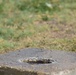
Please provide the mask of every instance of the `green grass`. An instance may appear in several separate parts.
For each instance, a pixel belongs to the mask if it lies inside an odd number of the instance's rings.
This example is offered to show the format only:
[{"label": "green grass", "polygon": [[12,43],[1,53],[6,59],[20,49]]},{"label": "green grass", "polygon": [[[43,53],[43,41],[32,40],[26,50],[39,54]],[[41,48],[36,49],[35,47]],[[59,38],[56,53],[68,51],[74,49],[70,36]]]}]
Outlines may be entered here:
[{"label": "green grass", "polygon": [[[7,52],[11,50],[16,50],[18,49],[31,47],[32,48],[41,48],[48,49],[63,50],[72,51],[76,51],[76,1],[74,0],[67,0],[55,2],[53,2],[53,0],[49,1],[51,0],[46,1],[48,0],[4,0],[0,1],[0,52]],[[50,4],[53,6],[51,7],[50,7],[46,4]]]}]

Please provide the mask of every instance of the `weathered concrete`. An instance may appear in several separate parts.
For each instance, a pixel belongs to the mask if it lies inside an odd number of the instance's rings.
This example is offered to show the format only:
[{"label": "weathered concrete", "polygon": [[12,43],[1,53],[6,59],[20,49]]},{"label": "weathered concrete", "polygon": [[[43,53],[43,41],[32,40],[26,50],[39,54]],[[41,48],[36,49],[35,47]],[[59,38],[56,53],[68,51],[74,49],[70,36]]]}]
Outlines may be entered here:
[{"label": "weathered concrete", "polygon": [[[12,52],[7,53],[5,54],[1,54],[0,57],[0,75],[76,75],[76,53],[72,52],[68,52],[55,50],[46,50],[38,49],[34,49],[28,48],[30,49],[25,49]],[[31,62],[33,63],[28,63]]]}]

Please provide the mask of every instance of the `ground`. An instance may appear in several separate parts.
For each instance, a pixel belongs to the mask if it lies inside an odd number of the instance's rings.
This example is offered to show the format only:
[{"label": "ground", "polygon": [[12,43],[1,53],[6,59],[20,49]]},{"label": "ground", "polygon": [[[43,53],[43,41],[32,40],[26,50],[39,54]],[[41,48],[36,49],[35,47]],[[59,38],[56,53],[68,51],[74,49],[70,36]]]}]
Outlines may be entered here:
[{"label": "ground", "polygon": [[[43,2],[41,2],[45,4],[41,4],[39,7],[35,7],[37,6],[37,2],[36,2],[33,4],[31,4],[30,0],[28,1],[29,0],[24,1],[26,0],[12,0],[14,1],[10,0],[6,1],[7,0],[2,1],[2,0],[0,2],[0,53],[9,52],[7,51],[13,50],[17,50],[19,49],[31,47],[32,48],[38,48],[59,50],[76,51],[76,4],[74,0],[71,2],[68,0],[64,2],[60,2],[57,6],[57,8],[50,8],[46,6],[44,6],[47,1]],[[45,0],[41,0],[43,1]],[[28,4],[30,5],[27,5]]]}]

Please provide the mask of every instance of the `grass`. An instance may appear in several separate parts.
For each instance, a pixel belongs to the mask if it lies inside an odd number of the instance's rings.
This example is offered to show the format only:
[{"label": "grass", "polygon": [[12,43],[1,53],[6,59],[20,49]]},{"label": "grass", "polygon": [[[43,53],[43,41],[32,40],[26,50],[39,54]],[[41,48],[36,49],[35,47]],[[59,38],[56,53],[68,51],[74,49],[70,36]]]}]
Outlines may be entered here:
[{"label": "grass", "polygon": [[[59,2],[50,2],[50,0],[47,1],[47,0],[15,0],[1,0],[0,3],[0,51],[1,53],[10,51],[11,50],[15,50],[23,48],[29,48],[27,47],[36,48],[52,49],[59,50],[76,51],[76,4],[75,0],[68,0],[66,2],[66,0]],[[48,7],[50,6],[46,5],[50,3],[52,6]]]}]

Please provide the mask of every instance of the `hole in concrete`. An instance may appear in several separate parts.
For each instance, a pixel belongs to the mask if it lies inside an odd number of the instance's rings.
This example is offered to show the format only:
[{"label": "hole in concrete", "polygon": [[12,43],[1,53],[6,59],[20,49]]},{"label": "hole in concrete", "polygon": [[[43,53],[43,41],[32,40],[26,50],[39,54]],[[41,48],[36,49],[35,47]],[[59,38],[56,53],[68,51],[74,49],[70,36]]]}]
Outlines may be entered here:
[{"label": "hole in concrete", "polygon": [[23,59],[20,61],[25,62],[31,64],[49,64],[54,62],[54,60],[49,58],[43,58],[31,57],[32,58]]}]

